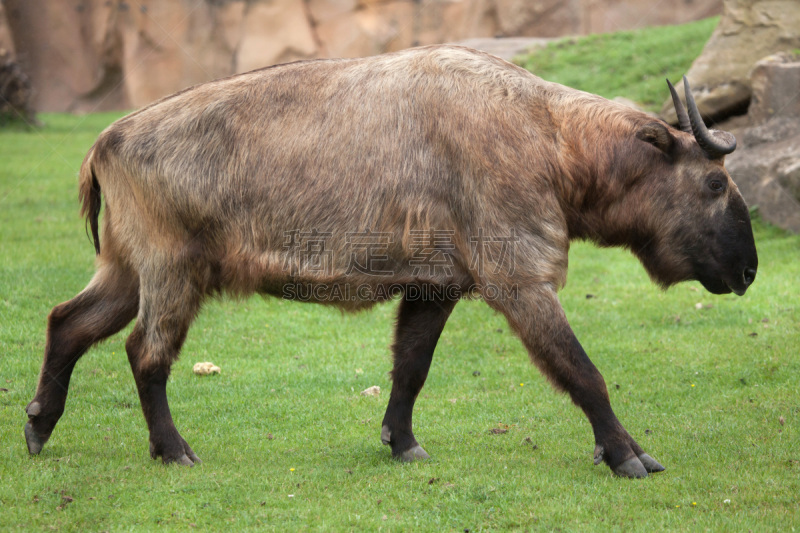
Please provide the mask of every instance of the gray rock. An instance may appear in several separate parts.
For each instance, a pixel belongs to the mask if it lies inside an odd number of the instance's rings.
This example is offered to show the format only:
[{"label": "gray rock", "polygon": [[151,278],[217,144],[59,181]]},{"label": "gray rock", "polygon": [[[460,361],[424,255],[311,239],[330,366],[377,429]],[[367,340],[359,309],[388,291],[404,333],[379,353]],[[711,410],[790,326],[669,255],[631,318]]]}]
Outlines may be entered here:
[{"label": "gray rock", "polygon": [[[751,87],[750,71],[754,63],[761,58],[780,51],[789,51],[800,48],[800,1],[793,0],[724,0],[724,12],[718,25],[701,54],[694,62],[687,75],[693,90],[693,95],[704,118],[718,121],[734,114],[742,113],[750,101]],[[677,120],[671,100],[666,100],[661,113],[668,122],[675,124]],[[678,87],[679,94],[683,95],[683,87]]]},{"label": "gray rock", "polygon": [[793,54],[778,54],[769,56],[757,62],[751,73],[753,93],[748,115],[751,126],[745,129],[741,137],[741,147],[727,158],[726,165],[745,198],[751,206],[757,205],[761,217],[771,223],[794,232],[800,232],[800,97],[800,60]]},{"label": "gray rock", "polygon": [[757,62],[751,72],[752,99],[748,113],[754,125],[761,125],[776,117],[793,117],[800,120],[800,57],[793,53],[782,52],[767,57]]},{"label": "gray rock", "polygon": [[726,158],[726,166],[750,207],[758,206],[758,213],[765,221],[800,234],[800,135],[796,135],[783,141],[763,143],[754,147],[744,146]]},{"label": "gray rock", "polygon": [[764,143],[775,143],[800,134],[800,121],[795,117],[775,117],[767,122],[759,125],[746,128],[740,136],[745,150]]}]

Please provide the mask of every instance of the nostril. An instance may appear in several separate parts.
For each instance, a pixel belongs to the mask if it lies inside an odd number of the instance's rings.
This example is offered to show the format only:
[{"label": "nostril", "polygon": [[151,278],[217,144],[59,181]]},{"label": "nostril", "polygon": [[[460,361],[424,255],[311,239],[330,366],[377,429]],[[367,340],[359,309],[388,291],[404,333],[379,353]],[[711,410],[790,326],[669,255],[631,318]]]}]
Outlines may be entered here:
[{"label": "nostril", "polygon": [[756,274],[756,269],[752,268],[747,268],[744,270],[743,277],[744,283],[748,286],[752,284],[755,278]]}]

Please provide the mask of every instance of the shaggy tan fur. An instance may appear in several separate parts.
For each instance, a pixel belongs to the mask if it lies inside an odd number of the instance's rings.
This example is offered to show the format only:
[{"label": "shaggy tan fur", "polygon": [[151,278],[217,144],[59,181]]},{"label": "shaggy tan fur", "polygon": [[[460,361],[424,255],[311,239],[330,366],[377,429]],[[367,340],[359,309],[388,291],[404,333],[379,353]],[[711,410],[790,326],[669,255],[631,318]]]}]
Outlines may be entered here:
[{"label": "shaggy tan fur", "polygon": [[[411,433],[411,410],[426,377],[435,345],[453,306],[464,295],[475,291],[506,316],[539,368],[587,413],[595,433],[598,461],[604,460],[619,474],[639,477],[663,468],[634,442],[613,415],[603,379],[572,333],[555,292],[566,283],[569,240],[582,239],[631,248],[659,285],[697,278],[711,291],[743,293],[754,278],[757,261],[747,208],[720,160],[705,154],[692,136],[627,107],[541,79],[494,56],[455,46],[433,46],[363,59],[300,62],[247,73],[187,89],[121,119],[104,131],[87,155],[79,173],[82,210],[91,228],[98,256],[98,274],[81,294],[51,312],[45,360],[36,396],[29,406],[26,436],[31,454],[41,450],[62,411],[73,363],[93,344],[120,329],[139,313],[126,347],[150,431],[151,456],[190,465],[200,461],[174,427],[166,400],[166,380],[193,318],[208,295],[260,293],[324,303],[356,311],[402,293],[394,348],[393,388],[381,436],[394,455],[408,461],[428,456]],[[103,198],[102,239],[97,225]]]}]

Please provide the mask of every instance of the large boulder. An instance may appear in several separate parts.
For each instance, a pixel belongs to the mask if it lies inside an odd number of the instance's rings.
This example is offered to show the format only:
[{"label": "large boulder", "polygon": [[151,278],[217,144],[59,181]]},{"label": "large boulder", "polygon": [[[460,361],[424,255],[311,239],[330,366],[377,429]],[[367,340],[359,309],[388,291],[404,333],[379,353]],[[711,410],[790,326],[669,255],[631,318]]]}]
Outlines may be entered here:
[{"label": "large boulder", "polygon": [[[693,95],[703,116],[709,121],[716,122],[729,116],[744,113],[750,101],[752,90],[749,73],[754,63],[769,54],[800,48],[800,0],[724,0],[724,11],[720,21],[700,56],[693,63],[687,75],[692,87]],[[669,122],[676,124],[677,120],[671,100],[666,100],[661,115]],[[678,87],[679,94],[683,95],[683,87]]]},{"label": "large boulder", "polygon": [[800,115],[800,70],[797,65],[800,58],[797,54],[784,52],[769,56],[757,62],[753,68],[750,76],[752,91],[751,107],[749,113],[753,126],[761,126],[777,117],[799,119]]},{"label": "large boulder", "polygon": [[740,136],[740,147],[727,158],[726,166],[749,204],[758,207],[759,215],[767,221],[788,230],[800,233],[800,100],[797,93],[800,88],[800,57],[790,53],[771,55],[755,64],[750,78],[753,94],[748,114],[751,124]]}]

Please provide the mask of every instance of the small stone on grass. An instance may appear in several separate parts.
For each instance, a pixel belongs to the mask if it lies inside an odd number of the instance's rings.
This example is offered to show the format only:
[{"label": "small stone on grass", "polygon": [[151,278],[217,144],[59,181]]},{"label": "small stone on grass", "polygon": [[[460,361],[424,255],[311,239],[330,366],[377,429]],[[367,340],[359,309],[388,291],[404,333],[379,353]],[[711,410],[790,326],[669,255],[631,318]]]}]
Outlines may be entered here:
[{"label": "small stone on grass", "polygon": [[202,375],[221,374],[221,368],[210,362],[197,362],[193,367],[193,373],[197,375]]}]

